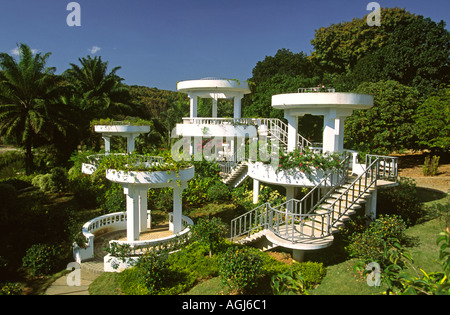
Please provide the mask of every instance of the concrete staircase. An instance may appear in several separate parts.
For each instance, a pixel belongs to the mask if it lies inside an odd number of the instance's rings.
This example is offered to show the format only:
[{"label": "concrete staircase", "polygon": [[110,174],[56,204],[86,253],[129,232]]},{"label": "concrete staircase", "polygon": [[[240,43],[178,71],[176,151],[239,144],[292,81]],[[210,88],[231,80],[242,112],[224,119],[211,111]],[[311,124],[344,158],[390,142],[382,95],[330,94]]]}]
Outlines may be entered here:
[{"label": "concrete staircase", "polygon": [[[383,186],[388,187],[397,185],[397,159],[388,157],[378,157],[366,164],[365,171],[358,176],[347,176],[345,170],[342,176],[333,186],[329,186],[326,193],[322,192],[327,180],[336,176],[336,174],[330,173],[301,200],[292,199],[279,206],[273,207],[269,204],[264,204],[232,220],[231,225],[231,239],[236,242],[255,245],[262,242],[264,247],[258,247],[265,250],[278,246],[302,251],[318,249],[330,246],[334,240],[333,234],[337,233],[352,216],[366,203],[374,200],[373,194],[376,193],[378,187]],[[380,165],[385,165],[388,158],[393,160],[391,162],[393,171],[386,173]],[[369,210],[375,211],[371,202],[366,209],[366,216]],[[260,240],[264,237],[273,244],[269,245]]]},{"label": "concrete staircase", "polygon": [[226,177],[224,177],[222,181],[226,184],[233,188],[235,188],[239,186],[248,176],[248,166],[246,162],[242,162],[236,165],[236,167],[232,169],[231,173],[226,175]]}]

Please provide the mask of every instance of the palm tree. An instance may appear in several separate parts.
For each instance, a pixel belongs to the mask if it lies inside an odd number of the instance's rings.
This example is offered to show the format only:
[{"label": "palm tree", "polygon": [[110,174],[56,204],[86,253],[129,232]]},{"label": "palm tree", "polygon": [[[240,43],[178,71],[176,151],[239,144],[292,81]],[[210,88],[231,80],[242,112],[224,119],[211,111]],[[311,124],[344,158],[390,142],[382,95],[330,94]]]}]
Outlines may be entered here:
[{"label": "palm tree", "polygon": [[87,58],[79,58],[82,67],[70,63],[71,67],[64,74],[67,80],[72,86],[73,90],[79,101],[77,105],[84,111],[88,111],[88,116],[92,118],[104,118],[112,115],[129,113],[131,109],[129,104],[130,98],[130,93],[128,88],[122,83],[123,79],[119,77],[116,73],[122,67],[115,67],[107,74],[108,62],[103,62],[101,57],[95,57],[87,56]]},{"label": "palm tree", "polygon": [[26,170],[29,174],[33,167],[33,157],[32,148],[38,137],[50,139],[54,132],[60,132],[64,134],[69,123],[63,114],[65,107],[61,107],[58,101],[60,97],[58,80],[60,80],[54,73],[56,69],[52,67],[45,67],[51,53],[42,54],[40,53],[34,54],[28,45],[18,44],[19,54],[19,60],[5,53],[0,53],[0,104],[0,136],[14,137],[25,150],[25,160]]}]

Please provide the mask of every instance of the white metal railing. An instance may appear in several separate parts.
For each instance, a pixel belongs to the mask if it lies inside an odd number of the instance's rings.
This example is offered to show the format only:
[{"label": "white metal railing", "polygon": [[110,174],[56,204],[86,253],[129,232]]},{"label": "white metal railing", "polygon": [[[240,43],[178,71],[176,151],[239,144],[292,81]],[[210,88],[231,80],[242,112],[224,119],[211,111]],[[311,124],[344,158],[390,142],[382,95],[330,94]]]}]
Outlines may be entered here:
[{"label": "white metal railing", "polygon": [[335,89],[333,88],[327,88],[318,86],[318,87],[303,88],[299,88],[298,91],[298,93],[318,92],[322,92],[335,93]]},{"label": "white metal railing", "polygon": [[[336,192],[344,183],[347,176],[350,155],[342,162],[345,166],[342,172],[331,172],[301,200],[291,199],[280,205],[272,207],[268,202],[232,220],[231,225],[231,239],[244,235],[249,235],[257,230],[268,229],[278,236],[293,243],[297,242],[305,238],[321,238],[331,235],[333,226],[354,204],[366,194],[368,190],[375,186],[378,179],[388,179],[397,181],[398,158],[393,157],[368,155],[365,163],[370,163],[365,169],[332,203],[321,208],[321,212],[314,212],[323,204],[324,200]],[[322,195],[321,188],[326,187],[327,180],[331,180],[328,192]]]},{"label": "white metal railing", "polygon": [[[264,125],[268,126],[269,136],[272,136],[279,140],[283,146],[287,147],[288,141],[288,125],[281,120],[276,118],[210,118],[197,117],[193,118],[183,118],[183,124],[213,125],[246,125],[251,126],[251,125],[259,127]],[[302,150],[307,147],[313,146],[311,142],[299,134],[297,134],[297,147]]]}]

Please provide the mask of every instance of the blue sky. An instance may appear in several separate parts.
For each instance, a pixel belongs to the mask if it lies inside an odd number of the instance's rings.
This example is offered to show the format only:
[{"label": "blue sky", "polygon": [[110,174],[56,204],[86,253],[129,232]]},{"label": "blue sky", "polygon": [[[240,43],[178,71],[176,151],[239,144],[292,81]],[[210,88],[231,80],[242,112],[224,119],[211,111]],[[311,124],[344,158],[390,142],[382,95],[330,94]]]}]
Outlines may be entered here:
[{"label": "blue sky", "polygon": [[[109,63],[110,67],[122,66],[118,74],[125,79],[125,83],[175,90],[177,81],[211,76],[233,78],[244,80],[250,78],[253,67],[266,56],[273,55],[281,48],[287,48],[296,53],[300,51],[310,54],[312,47],[310,43],[316,29],[356,18],[360,18],[369,13],[366,8],[370,0],[319,1],[285,0],[268,1],[264,0],[107,0],[78,0],[81,10],[81,27],[69,27],[65,21],[69,12],[65,9],[72,0],[0,0],[0,52],[13,53],[17,43],[25,43],[38,52],[52,52],[48,65],[57,67],[57,73],[61,73],[73,63],[79,64],[78,58],[96,54]],[[450,12],[450,0],[379,0],[380,7],[399,7],[438,21],[443,20],[448,24]]]}]

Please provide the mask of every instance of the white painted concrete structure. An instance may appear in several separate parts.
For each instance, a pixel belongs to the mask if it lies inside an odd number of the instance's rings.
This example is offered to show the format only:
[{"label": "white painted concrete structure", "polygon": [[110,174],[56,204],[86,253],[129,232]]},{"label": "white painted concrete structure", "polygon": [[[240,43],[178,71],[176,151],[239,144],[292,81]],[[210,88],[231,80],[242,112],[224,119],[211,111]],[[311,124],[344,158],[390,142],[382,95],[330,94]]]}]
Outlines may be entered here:
[{"label": "white painted concrete structure", "polygon": [[[169,171],[127,171],[111,169],[106,170],[106,179],[119,184],[123,187],[126,198],[126,213],[117,213],[96,218],[86,223],[83,227],[83,233],[87,241],[84,248],[74,244],[73,254],[76,261],[80,262],[94,258],[94,243],[95,233],[100,234],[113,231],[127,229],[127,242],[132,246],[168,241],[188,231],[184,226],[193,224],[190,219],[182,215],[182,191],[187,188],[187,182],[194,177],[195,169],[194,166],[184,169]],[[173,211],[170,215],[170,221],[169,228],[174,236],[148,241],[140,241],[140,234],[151,228],[151,212],[147,208],[147,193],[150,188],[173,187]],[[134,140],[140,134],[151,131],[149,126],[134,126],[126,125],[119,123],[111,125],[95,125],[95,131],[100,132],[105,140],[106,155],[110,152],[110,136],[122,136],[127,138],[128,153],[134,152]],[[83,163],[82,172],[86,174],[93,174],[96,170],[102,155],[90,156],[90,163]],[[164,167],[164,159],[160,157],[152,157],[142,156],[142,159],[135,162],[148,167],[157,164]],[[110,271],[111,267],[111,256],[104,261],[105,271]]]},{"label": "white painted concrete structure", "polygon": [[212,78],[210,77],[197,80],[189,80],[177,82],[177,90],[183,93],[187,93],[190,99],[190,118],[194,118],[197,117],[197,106],[198,98],[212,98],[213,102],[212,113],[213,118],[217,117],[217,103],[218,99],[234,98],[234,118],[241,118],[241,101],[245,94],[249,94],[250,90],[247,82],[243,82],[233,79],[228,79]]},{"label": "white painted concrete structure", "polygon": [[105,152],[108,153],[110,152],[111,137],[116,136],[127,137],[127,152],[132,153],[135,149],[135,139],[141,134],[148,133],[150,130],[150,126],[140,126],[128,125],[117,122],[120,124],[104,125],[96,125],[94,128],[96,133],[101,133],[103,138],[105,142]]},{"label": "white painted concrete structure", "polygon": [[344,136],[344,124],[346,117],[350,116],[354,110],[363,109],[370,109],[373,105],[373,96],[364,94],[346,93],[319,93],[311,92],[313,93],[299,93],[281,94],[272,96],[272,107],[279,109],[284,110],[284,116],[288,121],[290,138],[289,138],[288,151],[296,147],[296,137],[298,122],[298,117],[308,114],[319,116],[324,116],[323,145],[323,152],[343,152]]}]

